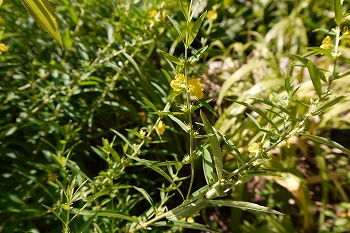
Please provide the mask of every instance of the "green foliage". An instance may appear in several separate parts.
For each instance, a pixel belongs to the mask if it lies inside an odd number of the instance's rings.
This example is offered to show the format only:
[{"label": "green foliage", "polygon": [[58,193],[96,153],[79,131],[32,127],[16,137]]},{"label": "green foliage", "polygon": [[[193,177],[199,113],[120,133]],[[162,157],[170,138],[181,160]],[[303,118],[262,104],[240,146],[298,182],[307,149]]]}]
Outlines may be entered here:
[{"label": "green foliage", "polygon": [[[349,162],[350,149],[328,138],[330,130],[335,127],[346,128],[349,109],[348,84],[350,53],[348,47],[349,38],[345,10],[349,5],[344,1],[207,1],[128,1],[76,1],[64,0],[53,5],[48,1],[21,1],[33,20],[18,1],[1,1],[0,40],[0,86],[1,90],[0,149],[0,190],[12,190],[0,193],[0,231],[62,232],[189,232],[194,230],[212,232],[345,232],[349,225],[347,193],[350,187]],[[334,9],[334,18],[329,18],[329,8]],[[59,42],[53,41],[48,34]]]}]

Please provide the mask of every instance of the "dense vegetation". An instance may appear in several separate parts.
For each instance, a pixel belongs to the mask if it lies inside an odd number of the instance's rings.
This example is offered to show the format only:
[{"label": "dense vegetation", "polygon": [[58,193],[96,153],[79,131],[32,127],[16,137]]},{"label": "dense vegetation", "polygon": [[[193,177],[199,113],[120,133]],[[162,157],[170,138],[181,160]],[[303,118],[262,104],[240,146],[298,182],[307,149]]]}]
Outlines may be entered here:
[{"label": "dense vegetation", "polygon": [[[0,232],[190,232],[195,230],[205,232],[347,232],[350,228],[350,193],[349,135],[337,136],[350,126],[349,70],[350,66],[350,21],[344,10],[349,8],[349,1],[327,0],[251,0],[247,1],[209,0],[196,1],[82,0],[62,0],[53,4],[62,39],[62,46],[40,27],[24,8],[20,0],[4,1],[0,9],[0,158]],[[328,139],[337,140],[341,145]]]}]

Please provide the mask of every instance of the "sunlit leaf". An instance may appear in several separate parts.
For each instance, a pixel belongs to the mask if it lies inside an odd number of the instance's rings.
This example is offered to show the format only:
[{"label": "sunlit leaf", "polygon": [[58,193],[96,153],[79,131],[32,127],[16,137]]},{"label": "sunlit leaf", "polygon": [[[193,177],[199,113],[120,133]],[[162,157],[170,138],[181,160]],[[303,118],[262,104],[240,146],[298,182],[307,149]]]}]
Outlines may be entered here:
[{"label": "sunlit leaf", "polygon": [[304,134],[302,135],[309,139],[313,141],[319,142],[319,143],[327,145],[340,150],[345,153],[345,154],[350,155],[350,151],[338,143],[326,138],[318,136],[306,134]]},{"label": "sunlit leaf", "polygon": [[205,132],[206,130],[208,137],[209,135],[209,140],[211,147],[212,150],[214,163],[218,179],[219,180],[221,180],[223,171],[223,166],[222,157],[223,157],[219,142],[215,133],[211,125],[206,117],[202,111],[200,111],[200,115],[204,124]]},{"label": "sunlit leaf", "polygon": [[346,98],[346,96],[338,96],[331,100],[319,106],[314,110],[313,115],[318,115],[320,114],[329,108],[340,102]]},{"label": "sunlit leaf", "polygon": [[179,59],[172,55],[164,51],[160,50],[161,54],[167,59],[172,62],[178,65],[183,66],[183,62]]},{"label": "sunlit leaf", "polygon": [[244,210],[250,210],[258,212],[263,212],[267,213],[280,215],[284,215],[284,214],[277,211],[264,206],[261,206],[257,204],[248,202],[241,201],[223,200],[206,200],[206,202],[217,205],[221,206],[225,206],[237,208]]},{"label": "sunlit leaf", "polygon": [[21,0],[22,4],[24,5],[28,12],[43,29],[44,30],[50,34],[60,45],[61,46],[63,46],[61,35],[59,31],[58,30],[58,25],[54,14],[55,10],[51,5],[50,1],[48,0]]},{"label": "sunlit leaf", "polygon": [[208,205],[208,203],[202,200],[196,200],[196,201],[186,206],[178,208],[167,213],[166,218],[171,221],[179,221],[179,220],[187,217],[197,213],[199,211],[204,208]]},{"label": "sunlit leaf", "polygon": [[340,26],[342,24],[343,18],[343,12],[342,7],[341,0],[335,0],[333,1],[334,5],[335,15],[335,20],[338,26]]},{"label": "sunlit leaf", "polygon": [[214,172],[214,164],[213,164],[211,156],[208,150],[206,148],[204,151],[203,149],[202,161],[203,165],[203,169],[204,175],[208,185],[210,185],[216,182],[218,178],[217,177]]},{"label": "sunlit leaf", "polygon": [[312,82],[318,96],[321,98],[322,94],[322,88],[320,74],[319,74],[320,72],[316,65],[310,60],[309,60],[307,64],[307,67],[309,71]]},{"label": "sunlit leaf", "polygon": [[192,43],[197,35],[203,21],[204,20],[207,13],[208,12],[204,12],[197,20],[193,25],[191,29],[190,27],[188,42],[187,40],[187,45],[185,46],[189,47]]}]

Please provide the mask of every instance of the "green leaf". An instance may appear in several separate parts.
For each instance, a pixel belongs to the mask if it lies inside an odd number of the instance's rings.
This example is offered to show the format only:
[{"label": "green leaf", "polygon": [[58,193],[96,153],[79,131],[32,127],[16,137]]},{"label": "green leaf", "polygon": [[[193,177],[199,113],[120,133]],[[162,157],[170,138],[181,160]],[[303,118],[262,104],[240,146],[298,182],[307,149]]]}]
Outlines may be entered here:
[{"label": "green leaf", "polygon": [[3,3],[3,0],[0,0],[0,8]]},{"label": "green leaf", "polygon": [[217,137],[211,125],[206,117],[202,111],[200,111],[200,115],[203,121],[205,130],[207,133],[211,147],[213,155],[213,158],[217,175],[219,181],[220,179],[221,181],[223,170],[223,166],[222,157],[223,157],[219,142]]},{"label": "green leaf", "polygon": [[187,22],[188,20],[189,22],[189,10],[188,1],[186,0],[180,0],[180,4],[181,4],[182,11]]},{"label": "green leaf", "polygon": [[216,112],[208,103],[209,102],[208,100],[206,101],[200,99],[198,100],[200,104],[201,105],[207,108],[215,117],[219,118],[219,116]]},{"label": "green leaf", "polygon": [[86,216],[93,216],[95,215],[103,217],[114,218],[118,218],[127,220],[133,222],[138,222],[138,220],[137,219],[130,216],[122,212],[111,210],[85,210],[80,213],[80,214]]},{"label": "green leaf", "polygon": [[143,100],[147,106],[148,107],[149,107],[155,112],[159,111],[158,110],[156,107],[151,101],[144,97],[142,97]]},{"label": "green leaf", "polygon": [[98,214],[95,214],[93,215],[81,226],[77,232],[78,233],[82,233],[86,231],[94,220],[97,215]]},{"label": "green leaf", "polygon": [[166,218],[171,221],[178,221],[183,218],[185,218],[194,214],[195,214],[208,205],[208,203],[202,200],[196,200],[195,202],[191,203],[190,204],[180,208],[177,208],[167,213]]},{"label": "green leaf", "polygon": [[49,0],[21,0],[22,4],[24,5],[28,12],[42,28],[44,30],[48,33],[58,42],[61,47],[63,46],[62,39],[59,31],[58,30],[58,25],[54,14],[55,10],[54,9],[51,5]]},{"label": "green leaf", "polygon": [[338,96],[331,100],[326,102],[325,104],[319,106],[314,110],[313,115],[318,115],[325,111],[327,109],[331,107],[340,102],[346,98],[346,96]]},{"label": "green leaf", "polygon": [[207,49],[208,47],[208,45],[198,50],[194,55],[189,58],[189,60],[190,64],[191,64],[198,61],[199,59]]},{"label": "green leaf", "polygon": [[343,12],[342,7],[341,0],[335,0],[333,1],[334,5],[335,15],[335,20],[338,26],[340,26],[342,24],[343,18]]},{"label": "green leaf", "polygon": [[188,132],[188,126],[179,119],[172,115],[168,115],[169,117],[170,118],[175,122],[186,132]]},{"label": "green leaf", "polygon": [[[161,175],[170,182],[173,186],[174,187],[176,187],[176,189],[180,194],[182,197],[183,199],[184,197],[181,191],[170,176],[161,169],[158,165],[159,162],[157,161],[152,161],[144,159],[139,158],[134,156],[130,156],[126,154],[127,158],[128,156],[129,158],[139,162],[145,166],[150,168]],[[159,166],[164,166],[162,165],[161,165]]]},{"label": "green leaf", "polygon": [[204,225],[197,223],[196,223],[177,221],[169,222],[171,221],[160,221],[153,224],[151,225],[158,227],[171,227],[175,226],[184,228],[189,229],[200,230],[203,232],[221,232],[208,227]]},{"label": "green leaf", "polygon": [[143,188],[138,188],[140,187],[133,186],[136,190],[140,192],[144,197],[151,205],[153,209],[155,215],[157,215],[157,209],[152,198],[151,197]]},{"label": "green leaf", "polygon": [[314,51],[317,52],[313,55],[323,54],[326,55],[329,59],[333,60],[335,59],[331,52],[328,50],[318,47],[309,47],[309,49]]},{"label": "green leaf", "polygon": [[238,157],[237,159],[243,164],[246,161],[243,158],[243,157],[238,148],[234,143],[221,132],[217,130],[214,127],[214,129],[216,133],[228,146],[235,151]]},{"label": "green leaf", "polygon": [[267,207],[261,206],[257,204],[248,202],[241,201],[223,200],[206,200],[206,202],[216,205],[231,207],[238,208],[244,210],[250,210],[259,212],[263,212],[273,214],[284,215],[284,214],[274,210]]},{"label": "green leaf", "polygon": [[218,179],[214,172],[214,167],[212,159],[210,154],[208,150],[206,148],[203,152],[202,159],[203,166],[203,170],[206,181],[208,185],[211,185],[215,183]]},{"label": "green leaf", "polygon": [[321,83],[320,72],[316,65],[310,60],[309,60],[307,64],[307,67],[309,71],[312,82],[318,96],[321,98],[322,94],[322,87]]},{"label": "green leaf", "polygon": [[179,59],[168,53],[164,51],[160,50],[161,54],[167,59],[172,62],[178,65],[183,66],[183,62]]},{"label": "green leaf", "polygon": [[246,114],[251,121],[260,129],[262,129],[262,128],[258,122],[251,114],[247,113]]},{"label": "green leaf", "polygon": [[257,113],[267,121],[278,131],[279,131],[278,127],[275,124],[262,110],[247,103],[238,101],[233,101],[240,104],[248,108]]},{"label": "green leaf", "polygon": [[207,13],[206,10],[197,20],[192,27],[193,28],[187,28],[191,31],[189,31],[189,35],[187,43],[187,45],[185,46],[189,47],[192,43],[197,35],[203,21],[204,20]]},{"label": "green leaf", "polygon": [[111,131],[118,135],[127,145],[130,145],[128,146],[134,150],[134,147],[133,146],[126,137],[117,131],[113,129],[111,129]]},{"label": "green leaf", "polygon": [[336,148],[340,150],[345,153],[345,154],[350,155],[350,151],[338,143],[326,138],[318,136],[306,134],[304,134],[302,135],[309,139],[316,142],[330,146],[334,148]]},{"label": "green leaf", "polygon": [[168,15],[167,16],[173,25],[180,36],[184,44],[185,44],[185,41],[180,29],[179,28],[178,23]]}]

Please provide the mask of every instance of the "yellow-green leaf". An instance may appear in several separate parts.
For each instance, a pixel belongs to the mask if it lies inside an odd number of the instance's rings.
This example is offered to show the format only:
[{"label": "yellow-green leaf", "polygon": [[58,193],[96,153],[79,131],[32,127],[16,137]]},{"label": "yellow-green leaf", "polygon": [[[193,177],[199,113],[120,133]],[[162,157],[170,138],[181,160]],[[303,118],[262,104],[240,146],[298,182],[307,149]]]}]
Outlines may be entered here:
[{"label": "yellow-green leaf", "polygon": [[55,11],[51,4],[49,0],[21,0],[22,4],[24,5],[28,12],[35,20],[39,25],[43,29],[53,37],[60,45],[61,46],[63,46],[62,39],[59,31],[58,30],[58,25],[55,18],[54,11]]}]

